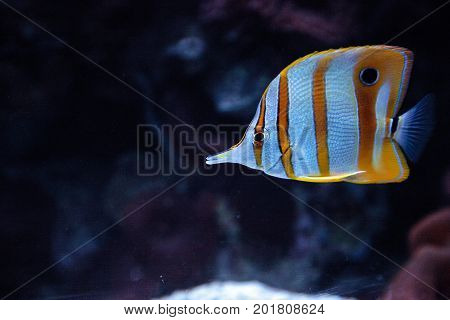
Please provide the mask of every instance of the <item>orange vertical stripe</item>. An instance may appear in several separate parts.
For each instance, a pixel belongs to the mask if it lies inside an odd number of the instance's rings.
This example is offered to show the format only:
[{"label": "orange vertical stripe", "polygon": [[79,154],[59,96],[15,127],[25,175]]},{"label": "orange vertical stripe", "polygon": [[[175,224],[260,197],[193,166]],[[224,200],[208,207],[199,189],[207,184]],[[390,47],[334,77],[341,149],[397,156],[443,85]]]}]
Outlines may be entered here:
[{"label": "orange vertical stripe", "polygon": [[[257,123],[254,130],[254,134],[260,133],[264,134],[265,120],[266,100],[266,96],[268,88],[267,87],[261,99],[260,106],[260,111]],[[258,142],[255,141],[253,145],[254,154],[257,166],[262,168],[262,150],[264,141]]]},{"label": "orange vertical stripe", "polygon": [[280,151],[282,155],[282,163],[287,177],[294,179],[295,175],[292,164],[292,151],[290,147],[289,132],[288,134],[289,124],[288,116],[289,112],[289,91],[287,77],[287,68],[280,75],[279,87],[278,108],[277,119],[278,139]]},{"label": "orange vertical stripe", "polygon": [[334,58],[331,54],[325,56],[318,61],[313,77],[313,111],[314,117],[318,164],[321,176],[330,176],[329,159],[329,154],[327,138],[327,113],[326,90],[325,74],[328,68],[330,61]]},{"label": "orange vertical stripe", "polygon": [[359,142],[358,165],[360,171],[365,171],[366,179],[373,179],[377,176],[374,171],[373,164],[374,140],[377,127],[376,110],[375,104],[379,89],[385,78],[385,70],[381,69],[379,70],[380,74],[378,82],[374,85],[370,86],[364,86],[359,79],[361,70],[368,66],[373,66],[377,67],[385,65],[381,62],[389,57],[382,55],[381,57],[376,49],[366,49],[361,53],[355,66],[353,78],[358,105],[359,135]]},{"label": "orange vertical stripe", "polygon": [[[360,171],[366,171],[360,178],[363,183],[385,182],[400,181],[406,178],[409,171],[405,161],[398,161],[395,148],[388,137],[390,136],[389,127],[390,121],[395,112],[395,106],[402,102],[406,89],[412,62],[412,54],[408,51],[401,48],[382,46],[384,47],[370,47],[362,51],[354,68],[354,73],[353,78],[358,105],[359,131],[359,143],[358,166]],[[386,118],[382,119],[377,119],[376,110],[376,102],[379,91],[381,87],[385,83],[390,83],[390,92],[388,101]],[[375,137],[378,123],[386,124],[380,162],[378,163],[373,163],[374,154],[375,150],[374,145]],[[368,86],[362,84],[359,78],[361,70],[367,67],[373,67],[377,69],[379,73],[379,79],[374,85]],[[402,154],[398,156],[402,159]],[[404,174],[400,174],[402,170]],[[401,178],[397,177],[399,174]]]}]

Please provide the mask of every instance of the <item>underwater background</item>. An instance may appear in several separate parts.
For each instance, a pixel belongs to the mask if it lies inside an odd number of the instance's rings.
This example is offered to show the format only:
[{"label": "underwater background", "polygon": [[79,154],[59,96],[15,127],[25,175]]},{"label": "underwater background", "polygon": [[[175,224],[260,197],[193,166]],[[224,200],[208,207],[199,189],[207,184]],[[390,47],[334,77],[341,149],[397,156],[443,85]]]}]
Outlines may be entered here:
[{"label": "underwater background", "polygon": [[[178,124],[178,121],[0,2],[0,295],[6,295],[177,181],[177,176],[138,176],[136,168],[137,144],[136,129],[139,124]],[[365,299],[379,298],[400,268],[343,231],[261,176],[225,175],[222,168],[215,177],[194,174],[9,296],[13,299],[104,299],[108,298],[141,299],[161,297],[179,289],[189,288],[215,280],[260,281],[273,287],[303,293],[327,293]],[[278,72],[295,59],[317,50],[369,44],[383,44],[441,5],[444,1],[313,1],[271,0],[133,1],[129,0],[55,1],[8,0],[9,4],[192,126],[207,124],[248,124],[265,87]],[[386,185],[312,184],[277,179],[279,184],[338,223],[400,265],[407,263],[410,255],[408,231],[426,216],[448,206],[450,197],[449,128],[450,75],[448,41],[450,10],[450,6],[441,9],[389,43],[408,48],[416,54],[410,84],[402,110],[412,106],[428,92],[436,94],[436,127],[420,161],[412,168],[410,178],[403,183]],[[436,284],[441,289],[450,289],[450,282]],[[446,238],[450,233],[448,229],[441,233]]]}]

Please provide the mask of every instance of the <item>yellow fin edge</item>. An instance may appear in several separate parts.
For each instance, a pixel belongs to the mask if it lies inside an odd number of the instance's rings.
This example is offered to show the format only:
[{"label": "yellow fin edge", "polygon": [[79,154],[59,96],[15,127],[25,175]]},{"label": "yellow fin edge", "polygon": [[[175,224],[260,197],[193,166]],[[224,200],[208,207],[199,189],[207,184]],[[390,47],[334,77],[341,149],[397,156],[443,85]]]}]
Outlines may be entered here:
[{"label": "yellow fin edge", "polygon": [[347,173],[337,175],[329,176],[319,177],[308,176],[296,177],[295,180],[306,182],[321,183],[340,182],[349,177],[364,173],[364,171],[359,171],[355,172]]}]

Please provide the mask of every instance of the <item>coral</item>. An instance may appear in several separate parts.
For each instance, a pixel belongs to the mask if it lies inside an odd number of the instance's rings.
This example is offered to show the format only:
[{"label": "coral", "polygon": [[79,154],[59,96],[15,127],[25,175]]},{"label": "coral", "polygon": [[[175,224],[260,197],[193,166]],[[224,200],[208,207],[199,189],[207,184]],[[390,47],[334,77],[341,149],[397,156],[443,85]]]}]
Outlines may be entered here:
[{"label": "coral", "polygon": [[256,281],[240,282],[229,281],[227,282],[213,282],[189,289],[190,290],[176,291],[168,296],[162,297],[162,299],[177,300],[261,300],[326,300],[331,299],[335,300],[342,298],[334,295],[322,294],[313,295],[311,294],[304,294],[273,288]]},{"label": "coral", "polygon": [[411,250],[411,257],[402,270],[393,279],[383,296],[384,299],[432,299],[450,297],[450,275],[448,271],[450,270],[450,206],[426,217],[414,226],[409,234],[409,243]]},{"label": "coral", "polygon": [[[231,15],[236,15],[242,12],[248,14],[254,13],[270,25],[274,29],[299,33],[307,35],[325,43],[335,43],[342,40],[350,31],[350,23],[354,10],[349,1],[332,1],[335,10],[331,13],[324,13],[321,11],[302,8],[293,1],[269,0],[253,1],[233,0],[207,0],[203,2],[202,11],[203,17],[208,20],[223,19]],[[341,10],[344,6],[346,10]]]}]

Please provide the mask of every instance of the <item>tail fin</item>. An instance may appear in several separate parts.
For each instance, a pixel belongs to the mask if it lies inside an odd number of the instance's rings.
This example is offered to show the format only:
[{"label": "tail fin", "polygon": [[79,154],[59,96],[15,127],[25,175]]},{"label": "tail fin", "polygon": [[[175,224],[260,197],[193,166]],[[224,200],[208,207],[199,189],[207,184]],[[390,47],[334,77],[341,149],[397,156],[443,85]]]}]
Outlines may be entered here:
[{"label": "tail fin", "polygon": [[393,136],[393,137],[399,144],[409,160],[416,162],[418,159],[432,131],[434,122],[434,96],[429,94],[423,98],[411,109],[399,117],[397,129]]}]

